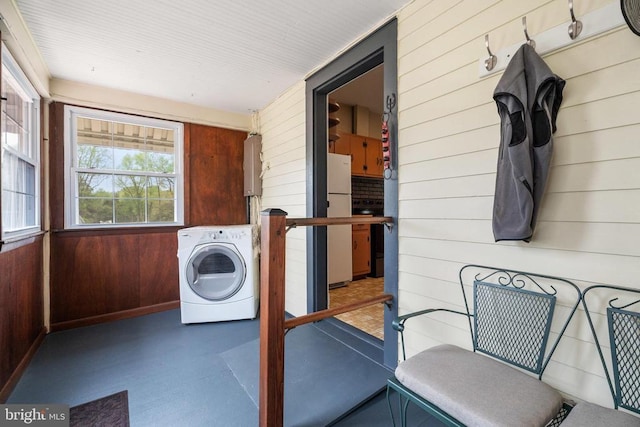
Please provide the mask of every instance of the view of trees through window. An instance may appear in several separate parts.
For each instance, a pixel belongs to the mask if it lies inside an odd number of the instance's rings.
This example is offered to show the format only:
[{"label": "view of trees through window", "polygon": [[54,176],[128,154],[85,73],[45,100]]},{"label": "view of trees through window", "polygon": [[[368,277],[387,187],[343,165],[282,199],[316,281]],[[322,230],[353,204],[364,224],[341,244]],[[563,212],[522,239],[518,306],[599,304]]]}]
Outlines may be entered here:
[{"label": "view of trees through window", "polygon": [[175,221],[175,203],[174,130],[101,120],[77,116],[76,172],[78,224],[170,223]]}]

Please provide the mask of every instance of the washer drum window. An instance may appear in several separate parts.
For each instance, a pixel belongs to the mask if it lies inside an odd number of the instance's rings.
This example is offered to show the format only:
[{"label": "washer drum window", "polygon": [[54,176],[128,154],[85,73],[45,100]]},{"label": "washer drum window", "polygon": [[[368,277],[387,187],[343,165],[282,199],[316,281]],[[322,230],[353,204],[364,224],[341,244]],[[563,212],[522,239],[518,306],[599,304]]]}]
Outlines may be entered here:
[{"label": "washer drum window", "polygon": [[221,301],[230,298],[241,289],[246,277],[246,269],[244,261],[237,251],[225,245],[212,244],[196,250],[189,259],[186,273],[188,284],[195,293],[201,297],[213,301]]}]

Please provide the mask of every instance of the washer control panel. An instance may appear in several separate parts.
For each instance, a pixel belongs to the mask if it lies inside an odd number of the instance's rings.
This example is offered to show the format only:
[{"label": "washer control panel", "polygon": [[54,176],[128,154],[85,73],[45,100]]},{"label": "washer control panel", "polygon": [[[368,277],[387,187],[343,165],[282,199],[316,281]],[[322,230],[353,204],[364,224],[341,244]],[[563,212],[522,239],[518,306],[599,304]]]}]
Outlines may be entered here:
[{"label": "washer control panel", "polygon": [[242,239],[247,237],[247,234],[245,230],[226,230],[220,229],[218,230],[213,230],[202,240],[217,241],[224,241],[237,240]]},{"label": "washer control panel", "polygon": [[179,238],[185,241],[197,242],[197,244],[204,244],[212,242],[235,242],[246,241],[255,243],[257,238],[257,233],[254,227],[231,226],[209,227],[200,226],[181,230],[177,233]]}]

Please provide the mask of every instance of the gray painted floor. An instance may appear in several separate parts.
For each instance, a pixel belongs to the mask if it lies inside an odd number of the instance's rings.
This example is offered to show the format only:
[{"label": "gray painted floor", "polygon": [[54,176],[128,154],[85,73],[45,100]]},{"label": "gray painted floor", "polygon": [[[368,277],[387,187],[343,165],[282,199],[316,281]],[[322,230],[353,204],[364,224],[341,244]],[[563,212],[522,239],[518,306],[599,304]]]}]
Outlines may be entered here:
[{"label": "gray painted floor", "polygon": [[[64,403],[73,406],[126,389],[128,394],[131,426],[258,426],[257,398],[259,325],[257,320],[181,325],[179,309],[166,312],[49,334],[6,403]],[[350,409],[372,396],[366,404],[334,424],[338,426],[388,426],[392,424],[384,393],[376,395],[384,386],[390,372],[311,325],[307,325],[290,331],[286,337],[285,362],[285,426],[324,426],[344,415]],[[409,412],[410,426],[434,425],[425,414]]]}]

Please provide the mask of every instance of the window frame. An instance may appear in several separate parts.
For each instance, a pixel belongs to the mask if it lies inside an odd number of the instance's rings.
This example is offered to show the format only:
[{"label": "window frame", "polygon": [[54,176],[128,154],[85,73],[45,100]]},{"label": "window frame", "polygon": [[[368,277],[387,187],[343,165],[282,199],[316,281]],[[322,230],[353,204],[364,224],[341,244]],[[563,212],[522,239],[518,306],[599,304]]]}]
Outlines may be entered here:
[{"label": "window frame", "polygon": [[[13,88],[23,97],[30,99],[29,118],[29,143],[34,155],[30,157],[18,152],[12,153],[34,167],[34,224],[21,228],[8,230],[2,215],[0,211],[0,242],[7,243],[31,237],[42,232],[42,167],[41,160],[42,156],[41,131],[41,97],[5,44],[1,43],[0,47],[1,65],[0,72],[1,86],[4,82],[3,72],[5,68],[17,87]],[[0,170],[4,151],[4,146],[0,141]],[[0,209],[6,209],[4,204],[0,195]],[[7,100],[2,99],[2,108],[6,108]],[[3,188],[0,184],[0,194]]]},{"label": "window frame", "polygon": [[[166,227],[184,226],[184,175],[183,158],[184,136],[184,123],[91,108],[69,105],[64,105],[64,164],[65,168],[64,179],[64,228],[71,230],[133,228]],[[171,222],[117,223],[100,224],[94,223],[83,224],[78,222],[79,213],[77,203],[78,184],[77,175],[84,170],[77,167],[77,121],[78,117],[129,124],[137,126],[152,127],[167,129],[174,131],[174,161],[175,193],[174,201],[175,207],[175,220]],[[104,171],[108,173],[123,172],[112,169],[95,169],[96,172]],[[152,174],[146,175],[149,171],[135,171],[134,175],[141,175],[152,176]]]}]

